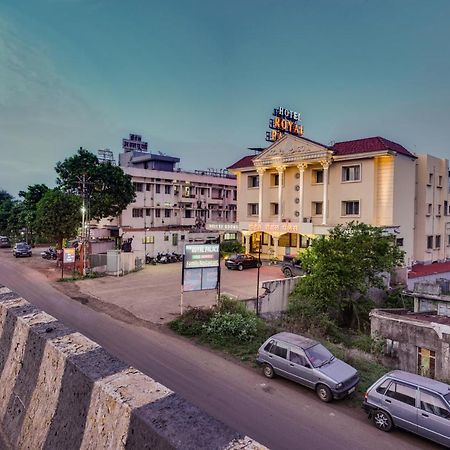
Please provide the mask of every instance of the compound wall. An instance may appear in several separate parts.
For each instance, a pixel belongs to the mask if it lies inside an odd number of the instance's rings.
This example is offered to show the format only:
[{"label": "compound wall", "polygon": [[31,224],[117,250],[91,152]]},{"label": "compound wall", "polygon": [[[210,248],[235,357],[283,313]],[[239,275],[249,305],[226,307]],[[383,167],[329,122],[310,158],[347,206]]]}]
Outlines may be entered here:
[{"label": "compound wall", "polygon": [[68,328],[56,319],[37,308],[7,288],[0,285],[0,434],[11,449],[55,450],[90,449],[179,449],[261,449],[265,448],[249,438],[241,435],[205,413],[162,385],[107,353],[102,347],[75,331]]}]

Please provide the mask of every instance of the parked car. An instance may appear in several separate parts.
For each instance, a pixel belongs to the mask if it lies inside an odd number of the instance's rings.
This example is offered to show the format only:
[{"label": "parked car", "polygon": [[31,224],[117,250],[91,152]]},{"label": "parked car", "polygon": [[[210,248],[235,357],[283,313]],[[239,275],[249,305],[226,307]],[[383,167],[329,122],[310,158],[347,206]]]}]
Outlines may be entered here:
[{"label": "parked car", "polygon": [[10,248],[11,246],[11,244],[9,238],[5,236],[0,236],[0,248]]},{"label": "parked car", "polygon": [[356,369],[337,358],[325,347],[317,341],[295,334],[286,332],[282,332],[270,337],[260,348],[258,352],[257,361],[263,368],[263,372],[266,377],[271,378],[276,374],[292,380],[315,390],[321,401],[328,402],[345,397],[354,392],[359,381],[359,376]]},{"label": "parked car", "polygon": [[31,246],[26,243],[22,242],[15,244],[14,248],[13,249],[13,254],[16,258],[24,256],[25,257],[31,257],[32,255],[32,251]]},{"label": "parked car", "polygon": [[288,278],[295,276],[303,275],[304,274],[304,270],[302,269],[301,262],[295,258],[291,257],[292,258],[285,258],[281,266],[281,270],[285,277]]},{"label": "parked car", "polygon": [[395,426],[412,432],[450,448],[450,386],[444,383],[418,375],[402,371],[396,370],[386,374],[374,383],[366,392],[363,406],[376,427],[383,431],[389,431]]},{"label": "parked car", "polygon": [[229,269],[236,269],[241,271],[245,268],[254,268],[258,267],[262,264],[258,259],[251,255],[247,254],[234,254],[229,257],[225,262],[225,266]]}]

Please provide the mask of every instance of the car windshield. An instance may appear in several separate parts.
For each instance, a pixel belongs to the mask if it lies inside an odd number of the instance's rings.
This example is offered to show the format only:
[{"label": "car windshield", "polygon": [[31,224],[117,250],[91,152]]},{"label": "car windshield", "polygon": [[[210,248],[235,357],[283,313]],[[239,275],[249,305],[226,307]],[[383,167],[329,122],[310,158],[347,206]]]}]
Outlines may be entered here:
[{"label": "car windshield", "polygon": [[317,344],[309,348],[305,349],[306,354],[313,367],[319,367],[331,361],[334,357],[331,352],[326,349],[322,344]]},{"label": "car windshield", "polygon": [[450,391],[449,393],[444,395],[444,397],[449,405],[450,405]]},{"label": "car windshield", "polygon": [[17,248],[20,249],[25,249],[27,248],[27,244],[17,244]]}]

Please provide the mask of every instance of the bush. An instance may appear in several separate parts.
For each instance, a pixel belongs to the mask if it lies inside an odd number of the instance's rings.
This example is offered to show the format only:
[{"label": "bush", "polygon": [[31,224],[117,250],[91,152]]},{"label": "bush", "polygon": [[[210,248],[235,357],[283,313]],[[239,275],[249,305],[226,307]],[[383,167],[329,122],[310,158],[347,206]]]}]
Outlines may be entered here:
[{"label": "bush", "polygon": [[211,337],[215,341],[224,341],[230,339],[237,342],[248,342],[255,338],[258,332],[257,316],[245,316],[240,313],[224,312],[215,312],[209,322],[210,323],[203,325],[207,335]]},{"label": "bush", "polygon": [[228,241],[223,241],[220,245],[220,251],[222,255],[222,256],[226,254],[243,253],[245,250],[244,246],[236,240],[230,240]]},{"label": "bush", "polygon": [[199,308],[193,308],[186,311],[183,315],[169,323],[169,327],[174,331],[182,335],[187,336],[201,336],[204,332],[204,325],[209,321],[212,316],[213,312],[212,310],[207,310]]}]

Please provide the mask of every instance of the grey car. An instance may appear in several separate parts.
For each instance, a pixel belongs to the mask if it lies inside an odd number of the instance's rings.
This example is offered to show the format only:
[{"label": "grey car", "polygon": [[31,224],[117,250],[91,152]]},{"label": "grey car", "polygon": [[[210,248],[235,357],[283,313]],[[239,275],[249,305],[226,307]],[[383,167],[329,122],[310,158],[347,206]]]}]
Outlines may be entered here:
[{"label": "grey car", "polygon": [[418,375],[397,370],[388,373],[375,382],[366,392],[363,407],[372,419],[375,426],[382,431],[389,431],[395,426],[412,432],[443,445],[450,447],[450,386],[444,383]]},{"label": "grey car", "polygon": [[31,257],[32,255],[32,251],[31,246],[26,243],[22,242],[20,242],[15,245],[13,249],[13,254],[16,258],[19,257]]},{"label": "grey car", "polygon": [[356,369],[337,358],[321,344],[317,341],[292,333],[282,332],[270,337],[260,348],[258,352],[257,361],[263,368],[263,372],[266,377],[271,378],[276,374],[284,377],[315,390],[319,398],[325,402],[345,397],[354,392],[359,381],[359,377]]}]

